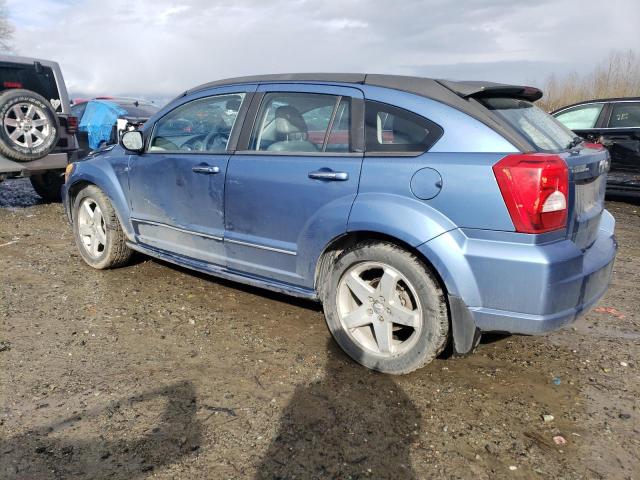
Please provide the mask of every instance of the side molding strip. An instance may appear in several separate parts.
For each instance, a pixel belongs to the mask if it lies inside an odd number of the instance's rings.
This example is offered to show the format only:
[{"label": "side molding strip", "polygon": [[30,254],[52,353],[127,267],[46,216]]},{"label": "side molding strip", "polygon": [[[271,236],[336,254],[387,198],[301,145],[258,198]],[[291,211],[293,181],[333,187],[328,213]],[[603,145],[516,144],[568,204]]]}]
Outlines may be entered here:
[{"label": "side molding strip", "polygon": [[297,252],[289,250],[282,249],[271,247],[261,245],[242,241],[227,238],[223,241],[230,243],[251,247],[266,250],[289,255],[296,256]]},{"label": "side molding strip", "polygon": [[181,228],[158,222],[147,220],[143,220],[135,218],[131,218],[132,223],[133,222],[151,225],[158,226],[170,229],[184,233],[205,238],[207,238],[218,241],[223,241],[222,237],[210,235]]}]

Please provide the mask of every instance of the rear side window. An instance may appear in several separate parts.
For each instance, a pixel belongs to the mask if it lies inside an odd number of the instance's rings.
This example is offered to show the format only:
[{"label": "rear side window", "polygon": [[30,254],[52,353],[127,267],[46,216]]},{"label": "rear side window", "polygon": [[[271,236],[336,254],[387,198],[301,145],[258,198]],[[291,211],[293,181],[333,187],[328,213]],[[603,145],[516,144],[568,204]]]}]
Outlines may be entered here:
[{"label": "rear side window", "polygon": [[366,153],[382,153],[387,154],[400,153],[419,154],[425,152],[439,139],[443,132],[442,128],[427,119],[416,114],[400,108],[379,102],[367,101],[365,113],[366,131]]},{"label": "rear side window", "polygon": [[36,71],[35,65],[23,64],[0,63],[1,90],[6,90],[12,88],[17,88],[29,90],[38,93],[51,103],[55,110],[60,112],[62,109],[61,101],[54,74],[51,68],[42,66],[39,72]]},{"label": "rear side window", "polygon": [[350,98],[325,94],[290,92],[275,92],[266,94],[262,102],[250,143],[250,149],[260,151],[299,153],[308,153],[327,152],[342,153],[350,151]]},{"label": "rear side window", "polygon": [[561,151],[567,149],[576,135],[553,117],[529,102],[522,100],[510,98],[484,98],[480,100],[488,109],[492,111],[502,120],[516,130],[540,151]]},{"label": "rear side window", "polygon": [[601,112],[604,104],[600,103],[579,106],[568,109],[556,115],[555,118],[566,127],[572,130],[577,130],[590,129],[594,128]]},{"label": "rear side window", "polygon": [[613,104],[611,116],[609,122],[609,128],[640,128],[640,102],[621,102]]}]

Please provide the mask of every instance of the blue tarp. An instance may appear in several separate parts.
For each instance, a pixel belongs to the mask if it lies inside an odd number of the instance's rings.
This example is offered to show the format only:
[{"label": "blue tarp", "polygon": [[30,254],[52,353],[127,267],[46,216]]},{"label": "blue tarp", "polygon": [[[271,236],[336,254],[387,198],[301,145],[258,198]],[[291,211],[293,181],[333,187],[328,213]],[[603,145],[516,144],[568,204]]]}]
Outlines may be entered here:
[{"label": "blue tarp", "polygon": [[111,136],[111,132],[119,117],[126,115],[126,111],[116,104],[107,100],[93,100],[88,102],[86,109],[82,117],[79,127],[79,131],[88,133],[89,146],[91,150],[97,149],[102,143],[108,143]]}]

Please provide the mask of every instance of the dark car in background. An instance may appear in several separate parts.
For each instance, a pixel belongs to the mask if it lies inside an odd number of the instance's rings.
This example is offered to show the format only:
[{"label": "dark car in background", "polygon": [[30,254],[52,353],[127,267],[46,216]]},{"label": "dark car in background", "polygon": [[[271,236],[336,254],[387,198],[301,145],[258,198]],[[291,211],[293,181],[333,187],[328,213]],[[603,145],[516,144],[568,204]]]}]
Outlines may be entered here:
[{"label": "dark car in background", "polygon": [[91,151],[117,143],[122,132],[142,126],[141,125],[160,109],[153,103],[135,99],[115,97],[97,97],[90,100],[76,100],[70,111],[79,119],[79,124],[77,137],[79,145],[78,157],[83,158]]},{"label": "dark car in background", "polygon": [[77,145],[75,135],[78,120],[71,114],[67,91],[60,67],[56,62],[31,58],[0,55],[0,120],[2,124],[0,128],[0,182],[7,179],[21,177],[28,177],[37,193],[47,201],[59,200],[64,170],[69,162],[74,160]]},{"label": "dark car in background", "polygon": [[587,101],[564,107],[552,113],[558,120],[588,142],[600,143],[609,149],[611,157],[611,168],[608,176],[607,191],[613,193],[640,193],[640,96],[631,98],[617,98],[594,100]]}]

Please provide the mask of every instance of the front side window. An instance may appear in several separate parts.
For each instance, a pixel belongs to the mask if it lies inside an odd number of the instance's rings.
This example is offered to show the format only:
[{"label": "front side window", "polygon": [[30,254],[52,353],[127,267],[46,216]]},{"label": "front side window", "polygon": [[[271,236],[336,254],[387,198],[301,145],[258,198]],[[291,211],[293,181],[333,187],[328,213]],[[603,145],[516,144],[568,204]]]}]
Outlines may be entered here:
[{"label": "front side window", "polygon": [[365,113],[366,131],[366,147],[367,153],[385,152],[390,153],[413,153],[418,154],[426,151],[439,139],[443,132],[441,127],[425,118],[403,109],[386,104],[367,100]]},{"label": "front side window", "polygon": [[640,128],[640,102],[621,102],[613,104],[611,116],[609,122],[609,128]]},{"label": "front side window", "polygon": [[577,130],[590,129],[594,128],[603,107],[602,103],[574,107],[555,115],[555,118],[565,126],[572,130]]},{"label": "front side window", "polygon": [[177,108],[166,115],[156,123],[149,150],[153,151],[192,152],[222,153],[226,151],[230,135],[236,120],[241,105],[245,97],[245,93],[235,93],[208,97],[192,101]]},{"label": "front side window", "polygon": [[280,92],[265,95],[260,108],[250,143],[250,149],[258,151],[301,153],[334,152],[350,152],[350,98],[324,94]]}]

